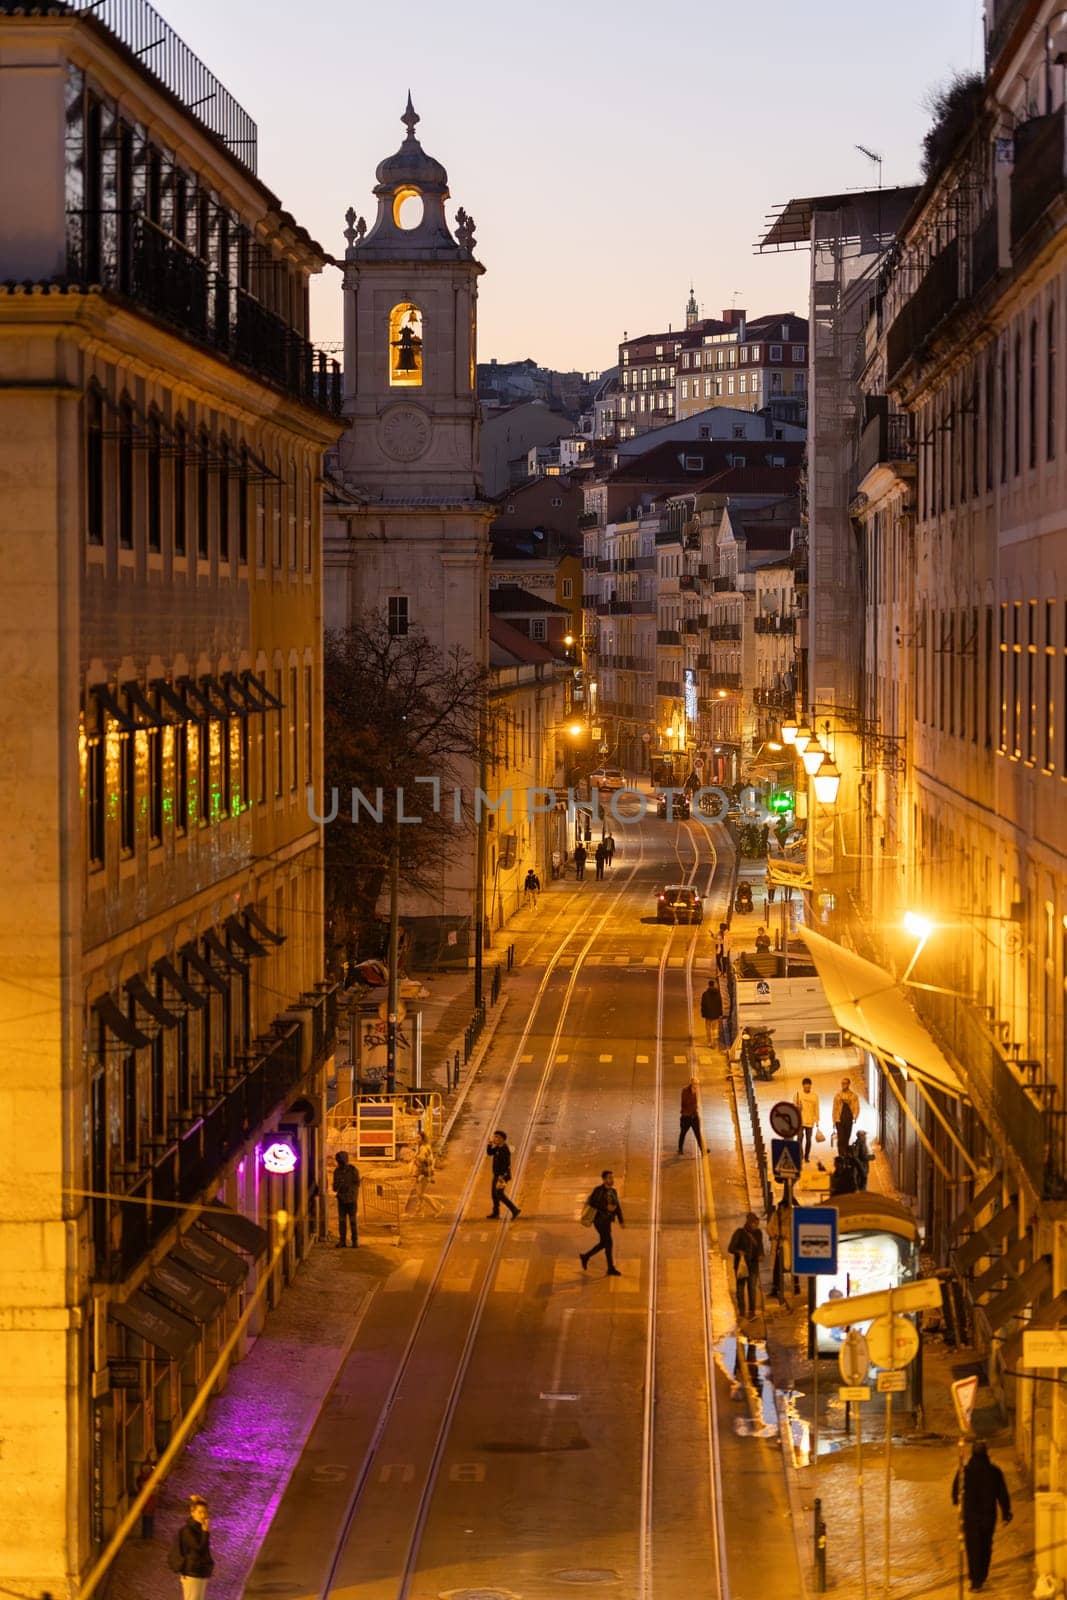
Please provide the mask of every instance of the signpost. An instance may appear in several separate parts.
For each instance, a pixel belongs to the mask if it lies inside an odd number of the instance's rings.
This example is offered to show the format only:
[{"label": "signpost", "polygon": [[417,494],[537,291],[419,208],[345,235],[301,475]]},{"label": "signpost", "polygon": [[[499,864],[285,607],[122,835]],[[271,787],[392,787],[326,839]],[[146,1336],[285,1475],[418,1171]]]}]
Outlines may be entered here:
[{"label": "signpost", "polygon": [[800,1175],[801,1166],[800,1141],[783,1139],[771,1139],[772,1169],[777,1180],[785,1184],[790,1184]]},{"label": "signpost", "polygon": [[800,1111],[792,1102],[779,1101],[771,1108],[769,1119],[772,1130],[784,1140],[795,1140],[800,1134],[802,1122]]},{"label": "signpost", "polygon": [[875,1366],[885,1369],[902,1369],[909,1365],[919,1351],[919,1336],[913,1324],[904,1316],[895,1313],[891,1318],[887,1315],[878,1317],[871,1323],[867,1336],[871,1361]]},{"label": "signpost", "polygon": [[[795,1207],[792,1212],[793,1232],[793,1270],[795,1274],[835,1276],[837,1272],[837,1209],[830,1207]],[[845,1326],[865,1319],[862,1314],[844,1314],[835,1321],[821,1321],[819,1313],[851,1304],[843,1299],[831,1302],[813,1312],[813,1319],[825,1326]]]}]

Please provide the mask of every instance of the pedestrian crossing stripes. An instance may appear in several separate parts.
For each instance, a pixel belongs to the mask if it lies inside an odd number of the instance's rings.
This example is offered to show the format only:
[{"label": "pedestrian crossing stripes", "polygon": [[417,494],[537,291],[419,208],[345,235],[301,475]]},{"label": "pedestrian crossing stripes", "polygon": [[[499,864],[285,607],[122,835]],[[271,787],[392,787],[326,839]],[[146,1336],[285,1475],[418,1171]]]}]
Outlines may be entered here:
[{"label": "pedestrian crossing stripes", "polygon": [[603,1053],[598,1056],[598,1061],[601,1063],[611,1063],[613,1060],[613,1054],[605,1054]]},{"label": "pedestrian crossing stripes", "polygon": [[519,1294],[523,1293],[530,1263],[527,1258],[515,1259],[504,1258],[499,1262],[492,1291]]},{"label": "pedestrian crossing stripes", "polygon": [[416,1282],[423,1263],[421,1258],[412,1258],[405,1261],[391,1273],[383,1287],[382,1293],[404,1291],[410,1290]]}]

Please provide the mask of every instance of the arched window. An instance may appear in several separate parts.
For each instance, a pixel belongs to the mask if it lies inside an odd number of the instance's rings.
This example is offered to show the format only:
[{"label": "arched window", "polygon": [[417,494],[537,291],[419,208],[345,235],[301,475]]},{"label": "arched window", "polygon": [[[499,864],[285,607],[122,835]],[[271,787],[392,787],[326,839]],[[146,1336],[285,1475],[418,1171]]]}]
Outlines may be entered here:
[{"label": "arched window", "polygon": [[394,307],[389,316],[389,377],[391,386],[404,387],[420,387],[423,381],[423,321],[419,307],[405,301]]}]

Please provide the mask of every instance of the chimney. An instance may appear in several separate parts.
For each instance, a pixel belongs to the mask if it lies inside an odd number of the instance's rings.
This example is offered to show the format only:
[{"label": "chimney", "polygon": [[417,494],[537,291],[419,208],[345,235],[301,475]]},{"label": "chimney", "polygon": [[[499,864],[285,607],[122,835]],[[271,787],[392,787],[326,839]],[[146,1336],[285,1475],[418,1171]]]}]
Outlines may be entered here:
[{"label": "chimney", "polygon": [[739,323],[743,324],[747,315],[745,308],[735,308],[731,307],[723,310],[721,320],[729,326],[734,326]]}]

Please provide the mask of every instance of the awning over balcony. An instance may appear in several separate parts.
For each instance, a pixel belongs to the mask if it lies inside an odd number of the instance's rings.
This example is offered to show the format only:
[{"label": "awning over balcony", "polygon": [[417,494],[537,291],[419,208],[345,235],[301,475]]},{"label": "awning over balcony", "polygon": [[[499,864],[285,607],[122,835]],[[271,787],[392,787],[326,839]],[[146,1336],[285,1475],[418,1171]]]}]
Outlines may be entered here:
[{"label": "awning over balcony", "polygon": [[797,930],[808,946],[831,1007],[840,1026],[860,1044],[942,1090],[960,1097],[966,1093],[953,1069],[908,1002],[902,990],[890,973],[811,929],[803,926]]},{"label": "awning over balcony", "polygon": [[172,1011],[150,990],[142,975],[138,974],[125,982],[125,989],[132,999],[154,1023],[164,1028],[176,1027],[180,1020],[180,1015]]},{"label": "awning over balcony", "polygon": [[267,947],[254,937],[236,915],[230,915],[225,922],[225,928],[229,937],[239,950],[249,956],[263,957],[270,953]]},{"label": "awning over balcony", "polygon": [[226,1285],[230,1289],[236,1288],[245,1282],[248,1270],[246,1262],[223,1245],[214,1235],[197,1225],[185,1233],[172,1252],[173,1260],[206,1277]]},{"label": "awning over balcony", "polygon": [[163,1306],[141,1291],[136,1291],[124,1302],[114,1302],[109,1305],[110,1316],[144,1340],[163,1350],[172,1360],[181,1360],[198,1341],[200,1336],[197,1326]]},{"label": "awning over balcony", "polygon": [[1041,1256],[1019,1277],[1011,1281],[1005,1289],[985,1306],[979,1308],[991,1331],[995,1333],[1026,1307],[1049,1290],[1052,1280],[1050,1258]]},{"label": "awning over balcony", "polygon": [[199,1323],[209,1323],[225,1308],[226,1295],[217,1285],[206,1280],[169,1255],[150,1274],[147,1285],[154,1293],[163,1295],[177,1306],[181,1312]]},{"label": "awning over balcony", "polygon": [[253,906],[246,906],[242,908],[242,912],[248,925],[258,934],[269,942],[275,945],[282,945],[288,936],[274,931],[259,914]]},{"label": "awning over balcony", "polygon": [[203,943],[210,956],[215,956],[226,968],[235,973],[241,975],[247,972],[248,962],[234,954],[225,944],[214,929],[208,929],[203,936]]},{"label": "awning over balcony", "polygon": [[986,1226],[978,1230],[963,1244],[955,1248],[952,1253],[954,1264],[961,1275],[970,1272],[978,1260],[985,1256],[992,1256],[996,1247],[1018,1230],[1018,1214],[1015,1205],[1009,1205],[994,1216]]},{"label": "awning over balcony", "polygon": [[184,1004],[191,1009],[202,1010],[207,1003],[205,996],[185,979],[168,958],[163,958],[155,963],[154,969],[174,990]]},{"label": "awning over balcony", "polygon": [[269,1243],[268,1233],[256,1223],[227,1207],[211,1203],[203,1209],[199,1219],[201,1225],[209,1228],[231,1243],[255,1257],[265,1253]]},{"label": "awning over balcony", "polygon": [[191,943],[182,947],[179,954],[206,985],[225,995],[229,990],[229,980],[223,977],[197,949],[195,945]]}]

